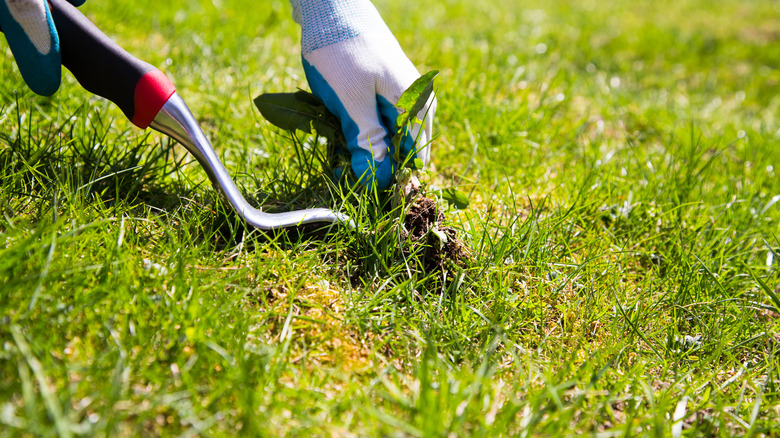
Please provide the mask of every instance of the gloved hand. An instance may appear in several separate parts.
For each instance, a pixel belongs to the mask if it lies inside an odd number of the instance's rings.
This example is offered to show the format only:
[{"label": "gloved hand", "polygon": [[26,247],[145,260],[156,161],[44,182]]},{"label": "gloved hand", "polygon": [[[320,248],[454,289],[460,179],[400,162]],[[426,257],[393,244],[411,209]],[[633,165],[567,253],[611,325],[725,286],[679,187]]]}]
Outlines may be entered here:
[{"label": "gloved hand", "polygon": [[[378,189],[388,188],[399,163],[394,162],[391,138],[395,133],[394,127],[399,111],[394,107],[401,95],[420,75],[406,55],[370,0],[291,0],[294,18],[301,26],[303,67],[313,93],[325,102],[326,108],[339,117],[351,157],[352,168],[358,178],[370,188],[375,182]],[[426,165],[430,157],[430,142],[436,103],[433,97],[418,115],[424,126],[417,124],[402,144],[401,158],[414,154]],[[417,149],[414,144],[419,134]]]},{"label": "gloved hand", "polygon": [[[59,88],[61,77],[61,60],[57,32],[46,0],[0,0],[0,28],[4,33],[22,75],[31,90],[38,94],[46,96],[51,95]],[[72,4],[79,7],[86,0],[67,0]]]}]

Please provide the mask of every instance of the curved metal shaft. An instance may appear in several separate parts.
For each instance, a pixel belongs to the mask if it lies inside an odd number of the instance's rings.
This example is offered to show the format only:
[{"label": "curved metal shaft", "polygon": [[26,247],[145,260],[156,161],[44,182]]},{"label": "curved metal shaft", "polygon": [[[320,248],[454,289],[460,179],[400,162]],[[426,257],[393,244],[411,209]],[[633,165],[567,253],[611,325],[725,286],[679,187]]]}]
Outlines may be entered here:
[{"label": "curved metal shaft", "polygon": [[243,197],[185,103],[178,93],[174,93],[165,104],[152,122],[150,127],[173,138],[182,144],[189,152],[193,154],[204,169],[212,182],[224,196],[236,211],[248,224],[263,230],[269,230],[317,222],[340,222],[353,226],[352,221],[346,215],[324,208],[307,209],[274,214],[270,213],[265,213],[251,206]]}]

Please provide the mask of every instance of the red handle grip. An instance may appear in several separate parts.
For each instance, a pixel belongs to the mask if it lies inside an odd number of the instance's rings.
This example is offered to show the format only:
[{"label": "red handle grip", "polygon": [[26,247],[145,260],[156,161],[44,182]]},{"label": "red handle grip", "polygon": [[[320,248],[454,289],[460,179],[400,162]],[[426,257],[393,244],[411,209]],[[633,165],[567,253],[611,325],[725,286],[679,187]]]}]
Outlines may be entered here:
[{"label": "red handle grip", "polygon": [[165,103],[175,91],[175,87],[165,75],[151,65],[132,56],[104,34],[77,9],[65,0],[49,0],[52,15],[59,35],[62,60],[63,65],[72,72],[81,85],[87,90],[116,103],[132,123],[141,128],[147,128]]}]

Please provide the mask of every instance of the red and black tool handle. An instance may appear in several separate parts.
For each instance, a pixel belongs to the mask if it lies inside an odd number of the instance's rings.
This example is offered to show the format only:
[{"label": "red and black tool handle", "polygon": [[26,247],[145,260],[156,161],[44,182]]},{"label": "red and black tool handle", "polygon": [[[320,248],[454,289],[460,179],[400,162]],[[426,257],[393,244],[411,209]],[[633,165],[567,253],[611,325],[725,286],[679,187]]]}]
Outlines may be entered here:
[{"label": "red and black tool handle", "polygon": [[49,0],[52,15],[59,36],[62,63],[76,78],[85,89],[117,104],[134,125],[144,129],[148,127],[163,106],[175,91],[175,87],[163,73],[151,65],[132,56],[103,33],[75,7],[65,0]]}]

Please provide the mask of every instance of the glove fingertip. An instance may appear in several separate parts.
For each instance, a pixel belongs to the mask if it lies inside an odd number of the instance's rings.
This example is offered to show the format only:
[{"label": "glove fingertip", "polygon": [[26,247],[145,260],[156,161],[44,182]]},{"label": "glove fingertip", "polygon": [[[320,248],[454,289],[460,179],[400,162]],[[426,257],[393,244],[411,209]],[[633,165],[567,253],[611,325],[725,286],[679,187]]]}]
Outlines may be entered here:
[{"label": "glove fingertip", "polygon": [[32,80],[26,79],[29,87],[32,91],[41,96],[51,96],[56,93],[59,88],[61,80],[59,74],[55,77],[49,77],[44,79]]},{"label": "glove fingertip", "polygon": [[[61,59],[58,34],[46,2],[40,7],[29,9],[23,4],[0,2],[0,24],[20,72],[23,78],[33,92],[40,95],[49,96],[55,93],[59,87],[61,79]],[[15,10],[16,15],[12,12],[11,7]]]},{"label": "glove fingertip", "polygon": [[378,190],[384,190],[390,187],[392,180],[394,172],[394,167],[391,159],[386,159],[380,163],[376,170],[375,175],[375,179],[377,186]]},{"label": "glove fingertip", "polygon": [[366,157],[367,154],[354,153],[352,159],[352,167],[355,174],[361,184],[366,187],[371,188],[375,187],[379,190],[383,190],[389,187],[393,176],[393,168],[392,159],[386,159],[378,163],[373,160],[370,156]]},{"label": "glove fingertip", "polygon": [[35,93],[42,96],[51,96],[58,90],[61,82],[61,67],[59,53],[49,55],[44,57],[36,56],[27,56],[26,53],[16,57],[17,65],[22,76],[30,89]]}]

